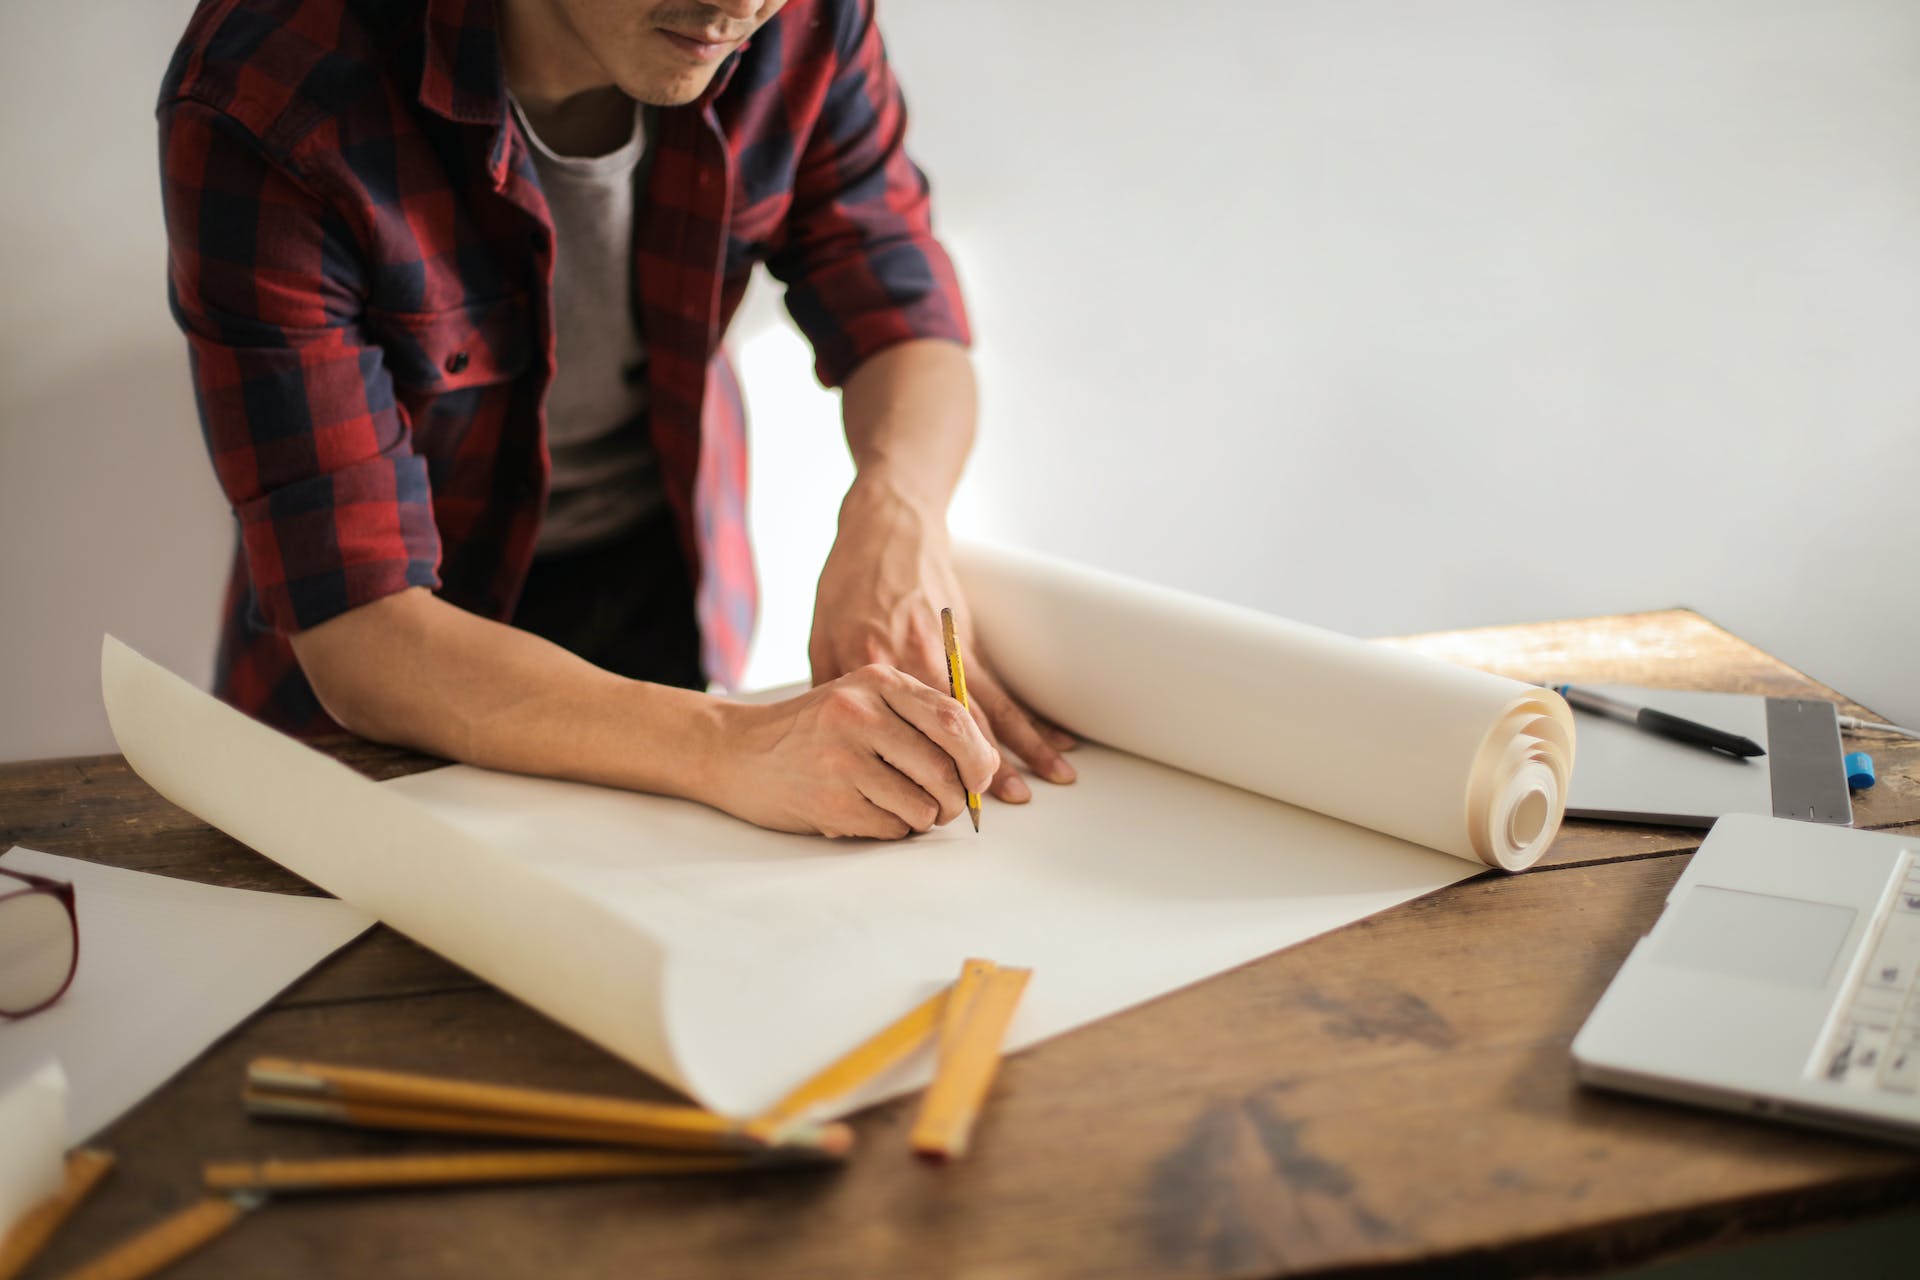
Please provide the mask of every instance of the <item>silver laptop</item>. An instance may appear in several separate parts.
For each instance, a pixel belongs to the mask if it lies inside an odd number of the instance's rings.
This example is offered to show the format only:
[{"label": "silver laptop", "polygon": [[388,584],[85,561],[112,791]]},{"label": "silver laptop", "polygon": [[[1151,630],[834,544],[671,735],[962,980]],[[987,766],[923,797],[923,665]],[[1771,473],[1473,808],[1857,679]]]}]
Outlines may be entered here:
[{"label": "silver laptop", "polygon": [[1766,817],[1733,815],[1719,819],[1669,896],[1662,916],[1633,950],[1572,1044],[1578,1077],[1586,1083],[1920,1145],[1920,839]]}]

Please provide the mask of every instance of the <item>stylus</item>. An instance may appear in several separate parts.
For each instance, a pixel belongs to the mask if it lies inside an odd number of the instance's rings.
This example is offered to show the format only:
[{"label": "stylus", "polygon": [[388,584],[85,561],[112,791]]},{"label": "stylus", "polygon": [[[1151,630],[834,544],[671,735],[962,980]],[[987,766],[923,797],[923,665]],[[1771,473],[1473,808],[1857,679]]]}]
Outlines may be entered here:
[{"label": "stylus", "polygon": [[1570,706],[1634,725],[1642,729],[1674,740],[1744,758],[1764,756],[1765,749],[1751,739],[1651,708],[1638,706],[1595,691],[1564,684],[1551,686],[1566,699]]}]

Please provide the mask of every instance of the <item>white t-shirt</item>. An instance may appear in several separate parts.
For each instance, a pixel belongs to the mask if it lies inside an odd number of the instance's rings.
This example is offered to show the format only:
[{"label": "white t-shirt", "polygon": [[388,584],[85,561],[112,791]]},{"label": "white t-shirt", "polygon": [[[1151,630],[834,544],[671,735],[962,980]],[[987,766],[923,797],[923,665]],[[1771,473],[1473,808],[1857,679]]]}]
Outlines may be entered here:
[{"label": "white t-shirt", "polygon": [[552,464],[548,507],[536,541],[537,553],[562,551],[593,545],[622,533],[660,508],[664,498],[648,427],[646,357],[632,308],[633,278],[632,235],[637,187],[645,174],[645,108],[635,102],[631,137],[606,155],[587,157],[557,155],[539,138],[516,103],[513,109],[531,145],[533,163],[551,214],[555,235],[553,298],[556,368],[547,399],[547,440]]}]

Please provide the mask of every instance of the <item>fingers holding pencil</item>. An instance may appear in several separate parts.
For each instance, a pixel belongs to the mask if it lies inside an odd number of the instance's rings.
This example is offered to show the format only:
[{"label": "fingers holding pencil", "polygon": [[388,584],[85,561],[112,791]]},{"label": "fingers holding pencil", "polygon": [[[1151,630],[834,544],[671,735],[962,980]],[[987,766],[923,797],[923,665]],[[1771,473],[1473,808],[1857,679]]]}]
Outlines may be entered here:
[{"label": "fingers holding pencil", "polygon": [[754,823],[775,829],[845,837],[897,839],[952,819],[963,808],[966,785],[982,786],[999,765],[998,755],[976,723],[945,694],[897,667],[873,663],[789,699],[773,703],[721,703],[712,708],[726,767],[701,770],[704,783],[692,796]]},{"label": "fingers holding pencil", "polygon": [[[1002,801],[1019,804],[1031,800],[1031,790],[1014,766],[1015,755],[1056,785],[1071,783],[1078,773],[1062,754],[1078,744],[1071,735],[1028,711],[988,673],[975,668],[970,686],[961,649],[960,628],[950,607],[940,611],[950,694],[966,708],[1000,756],[1000,764],[984,790]],[[969,808],[977,831],[979,824],[978,795],[969,792]]]}]

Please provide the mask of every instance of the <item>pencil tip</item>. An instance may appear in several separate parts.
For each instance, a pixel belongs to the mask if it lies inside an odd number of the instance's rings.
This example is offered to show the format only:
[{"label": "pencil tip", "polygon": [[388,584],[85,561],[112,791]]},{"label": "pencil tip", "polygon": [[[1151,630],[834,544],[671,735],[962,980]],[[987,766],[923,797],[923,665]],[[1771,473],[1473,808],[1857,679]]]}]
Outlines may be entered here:
[{"label": "pencil tip", "polygon": [[971,808],[969,812],[973,827],[977,834],[980,829],[980,814],[978,808]]}]

